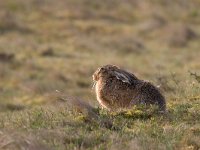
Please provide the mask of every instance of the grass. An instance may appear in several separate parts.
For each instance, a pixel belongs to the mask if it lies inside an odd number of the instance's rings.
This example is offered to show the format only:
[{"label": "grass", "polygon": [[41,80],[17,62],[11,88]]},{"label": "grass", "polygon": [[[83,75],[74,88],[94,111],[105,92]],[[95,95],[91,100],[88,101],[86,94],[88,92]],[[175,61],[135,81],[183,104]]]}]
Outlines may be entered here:
[{"label": "grass", "polygon": [[[199,149],[200,131],[200,86],[199,81],[200,71],[199,54],[199,39],[200,31],[199,24],[200,4],[198,0],[194,0],[190,2],[174,1],[165,1],[152,0],[143,2],[127,0],[123,2],[118,0],[104,1],[75,0],[59,1],[45,0],[41,1],[29,0],[8,0],[0,3],[0,29],[0,149],[129,149]],[[154,108],[148,109],[139,107],[112,113],[100,109],[92,89],[92,74],[101,65],[114,64],[131,71],[140,78],[148,80],[159,86],[167,100],[168,114],[159,114]],[[95,115],[91,116],[87,109],[83,111],[73,107],[66,102],[59,101],[54,94],[56,90],[73,97],[79,97],[89,103],[94,107],[92,111]]]},{"label": "grass", "polygon": [[[200,116],[199,107],[199,103],[195,102],[190,104],[173,104],[168,107],[169,112],[165,115],[160,115],[152,108],[148,110],[141,108],[134,108],[131,110],[111,114],[107,112],[97,109],[99,116],[101,121],[92,120],[73,110],[68,110],[60,104],[57,110],[58,105],[54,107],[36,108],[22,112],[1,114],[0,127],[6,130],[1,134],[3,135],[13,129],[17,136],[24,134],[34,134],[31,136],[37,136],[38,139],[52,148],[60,149],[64,148],[69,149],[75,148],[80,149],[109,149],[112,147],[119,148],[123,147],[130,148],[137,147],[140,149],[174,149],[183,147],[197,149],[199,148],[199,138],[200,130],[199,122]],[[108,120],[112,124],[108,125]]]}]

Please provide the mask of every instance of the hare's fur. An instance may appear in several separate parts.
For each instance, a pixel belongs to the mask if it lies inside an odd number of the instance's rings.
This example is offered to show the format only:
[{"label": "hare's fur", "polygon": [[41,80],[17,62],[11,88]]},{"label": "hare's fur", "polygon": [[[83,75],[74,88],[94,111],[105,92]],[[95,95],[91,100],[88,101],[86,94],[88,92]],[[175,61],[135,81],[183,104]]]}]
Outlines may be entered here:
[{"label": "hare's fur", "polygon": [[107,65],[97,69],[93,75],[93,79],[96,84],[95,83],[95,88],[97,99],[101,106],[109,110],[113,110],[121,108],[128,108],[134,105],[143,104],[148,105],[153,104],[158,105],[159,109],[165,112],[166,106],[165,98],[155,86],[149,82],[142,80],[138,79],[135,75],[131,73],[119,68],[119,67],[112,65]]}]

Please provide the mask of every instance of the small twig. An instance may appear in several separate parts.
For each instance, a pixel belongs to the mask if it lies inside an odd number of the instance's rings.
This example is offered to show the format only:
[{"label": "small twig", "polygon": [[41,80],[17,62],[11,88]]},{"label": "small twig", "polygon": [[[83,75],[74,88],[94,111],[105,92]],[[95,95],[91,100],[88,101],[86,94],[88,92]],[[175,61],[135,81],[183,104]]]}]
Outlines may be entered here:
[{"label": "small twig", "polygon": [[179,82],[178,81],[175,77],[175,73],[172,73],[171,71],[170,75],[171,73],[172,81],[174,81],[177,87],[178,87]]},{"label": "small twig", "polygon": [[94,113],[94,109],[96,109],[90,105],[90,104],[83,100],[77,97],[71,96],[64,94],[63,95],[60,91],[56,90],[57,94],[59,94],[58,96],[59,100],[61,100],[67,102],[76,108],[81,112],[84,113],[86,112],[89,116],[93,118],[93,117],[97,117],[98,116]]},{"label": "small twig", "polygon": [[188,72],[190,73],[190,76],[194,76],[198,83],[200,83],[200,75],[197,75],[197,73],[193,73],[189,70]]},{"label": "small twig", "polygon": [[87,120],[88,119],[91,121],[93,121],[100,124],[100,126],[104,126],[109,128],[112,127],[112,122],[108,119],[102,119],[98,113],[96,111],[95,113],[95,108],[85,101],[77,97],[69,96],[65,94],[62,94],[60,91],[56,90],[57,96],[59,99],[60,100],[61,100],[70,104],[77,109],[77,111],[82,113],[87,116]]}]

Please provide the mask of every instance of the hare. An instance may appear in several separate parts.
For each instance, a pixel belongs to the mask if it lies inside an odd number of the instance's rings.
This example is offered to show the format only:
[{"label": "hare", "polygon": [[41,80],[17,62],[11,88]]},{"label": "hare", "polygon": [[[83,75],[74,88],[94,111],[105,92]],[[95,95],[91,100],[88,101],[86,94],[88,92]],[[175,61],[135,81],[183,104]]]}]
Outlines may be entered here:
[{"label": "hare", "polygon": [[114,110],[122,108],[129,108],[135,105],[141,104],[150,105],[150,104],[157,105],[161,111],[165,111],[166,109],[166,104],[164,96],[160,93],[159,89],[156,88],[152,83],[142,80],[138,79],[135,75],[131,73],[119,68],[119,67],[112,65],[106,65],[104,66],[99,68],[94,72],[93,76],[93,80],[95,84],[95,90],[98,102],[99,102],[102,107],[107,109],[110,110]]}]

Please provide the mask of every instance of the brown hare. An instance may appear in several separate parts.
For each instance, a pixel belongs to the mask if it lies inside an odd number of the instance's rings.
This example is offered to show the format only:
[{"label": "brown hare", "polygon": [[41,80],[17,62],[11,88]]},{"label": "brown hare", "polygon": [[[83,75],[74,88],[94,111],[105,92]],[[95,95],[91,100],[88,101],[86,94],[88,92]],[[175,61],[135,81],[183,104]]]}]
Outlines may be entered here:
[{"label": "brown hare", "polygon": [[147,105],[153,104],[154,105],[158,105],[160,111],[165,111],[166,109],[166,104],[165,99],[164,97],[156,87],[149,82],[142,80],[138,79],[135,75],[131,73],[119,68],[119,67],[112,65],[107,65],[97,69],[93,75],[93,80],[95,84],[95,88],[97,99],[101,106],[109,110],[114,110],[122,108],[129,108],[133,106],[134,105],[142,104]]}]

